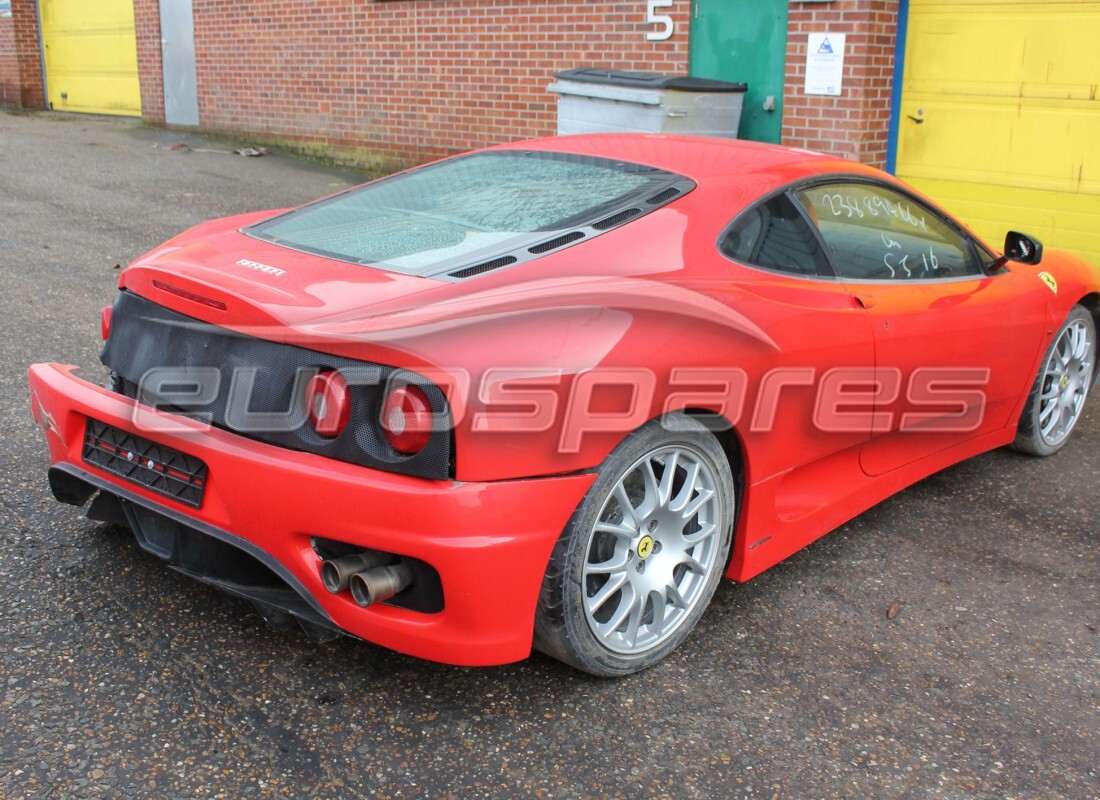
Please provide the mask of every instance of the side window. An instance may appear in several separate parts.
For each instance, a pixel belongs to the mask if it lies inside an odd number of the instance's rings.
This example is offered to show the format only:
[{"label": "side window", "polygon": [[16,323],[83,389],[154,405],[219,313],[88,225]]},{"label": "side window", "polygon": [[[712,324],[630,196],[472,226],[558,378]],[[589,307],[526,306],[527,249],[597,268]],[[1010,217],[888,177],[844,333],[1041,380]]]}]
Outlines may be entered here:
[{"label": "side window", "polygon": [[816,235],[795,205],[786,194],[781,194],[744,212],[727,231],[720,242],[721,252],[732,259],[752,265],[798,274],[834,277],[832,269]]},{"label": "side window", "polygon": [[981,269],[968,240],[947,225],[937,213],[900,193],[882,186],[859,183],[836,183],[798,191],[797,198],[817,225],[834,258],[837,270],[842,277],[858,280],[914,280],[937,279],[981,274]]}]

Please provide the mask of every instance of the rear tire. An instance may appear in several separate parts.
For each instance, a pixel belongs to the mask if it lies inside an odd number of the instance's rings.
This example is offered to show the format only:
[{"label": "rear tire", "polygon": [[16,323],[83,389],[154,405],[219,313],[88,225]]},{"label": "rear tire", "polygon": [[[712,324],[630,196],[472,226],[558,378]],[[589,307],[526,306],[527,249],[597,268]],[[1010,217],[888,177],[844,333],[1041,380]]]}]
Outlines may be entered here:
[{"label": "rear tire", "polygon": [[686,637],[704,612],[727,565],[735,513],[734,481],[725,453],[704,424],[676,413],[651,422],[628,436],[601,464],[597,478],[562,533],[552,553],[537,608],[534,645],[538,650],[597,677],[621,676],[640,671],[660,661]]},{"label": "rear tire", "polygon": [[1021,452],[1037,456],[1049,456],[1057,452],[1065,445],[1083,411],[1084,405],[1093,385],[1097,349],[1095,325],[1091,314],[1082,306],[1075,306],[1059,329],[1045,355],[1019,421],[1014,447]]}]

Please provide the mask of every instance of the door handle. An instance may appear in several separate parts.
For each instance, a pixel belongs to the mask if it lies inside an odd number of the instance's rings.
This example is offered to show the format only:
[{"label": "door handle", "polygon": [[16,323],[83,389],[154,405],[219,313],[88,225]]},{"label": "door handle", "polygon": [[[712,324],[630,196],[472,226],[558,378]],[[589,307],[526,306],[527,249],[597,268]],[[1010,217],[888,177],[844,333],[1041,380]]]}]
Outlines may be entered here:
[{"label": "door handle", "polygon": [[853,294],[852,296],[855,303],[857,305],[864,309],[869,309],[874,307],[877,303],[876,299],[873,296],[865,294]]}]

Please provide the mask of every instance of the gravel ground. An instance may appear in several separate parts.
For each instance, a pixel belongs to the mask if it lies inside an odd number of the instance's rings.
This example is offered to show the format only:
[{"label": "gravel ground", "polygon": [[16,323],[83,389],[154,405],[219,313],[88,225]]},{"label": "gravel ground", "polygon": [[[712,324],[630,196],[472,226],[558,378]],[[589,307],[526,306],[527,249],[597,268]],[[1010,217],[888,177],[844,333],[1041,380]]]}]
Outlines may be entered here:
[{"label": "gravel ground", "polygon": [[896,496],[745,586],[725,583],[696,633],[665,663],[630,680],[588,679],[537,654],[516,666],[471,670],[424,663],[349,639],[315,646],[302,635],[271,632],[250,608],[167,570],[120,529],[92,523],[48,496],[44,445],[27,408],[25,367],[36,360],[62,360],[92,368],[97,362],[99,309],[113,299],[117,263],[125,263],[172,234],[206,218],[297,203],[358,181],[357,176],[276,155],[254,160],[217,152],[157,149],[176,141],[226,151],[227,146],[114,118],[0,114],[0,269],[3,274],[0,425],[5,471],[0,479],[0,585],[0,796],[7,798],[519,798],[1099,798],[1098,632],[1100,405],[1094,403],[1071,444],[1058,457],[1037,461],[1000,450],[948,470]]}]

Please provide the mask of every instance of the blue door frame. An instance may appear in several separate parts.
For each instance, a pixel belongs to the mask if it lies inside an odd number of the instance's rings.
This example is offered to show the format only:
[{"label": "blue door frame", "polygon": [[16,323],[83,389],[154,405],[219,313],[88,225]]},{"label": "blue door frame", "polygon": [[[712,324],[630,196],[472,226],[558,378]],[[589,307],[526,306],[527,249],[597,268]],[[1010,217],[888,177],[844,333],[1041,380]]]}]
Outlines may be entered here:
[{"label": "blue door frame", "polygon": [[889,173],[896,174],[898,140],[905,57],[909,11],[909,0],[900,0],[898,11],[898,23],[890,103],[891,103],[886,163],[886,168]]}]

